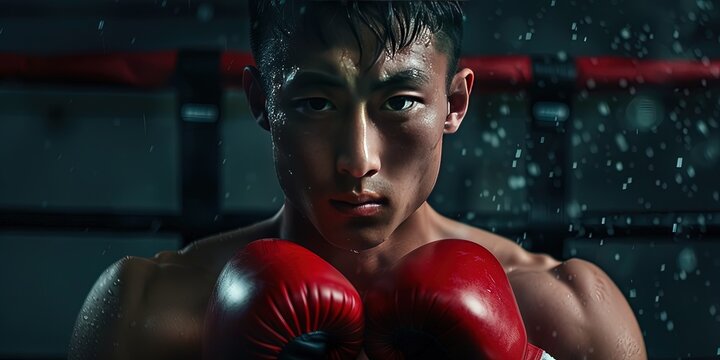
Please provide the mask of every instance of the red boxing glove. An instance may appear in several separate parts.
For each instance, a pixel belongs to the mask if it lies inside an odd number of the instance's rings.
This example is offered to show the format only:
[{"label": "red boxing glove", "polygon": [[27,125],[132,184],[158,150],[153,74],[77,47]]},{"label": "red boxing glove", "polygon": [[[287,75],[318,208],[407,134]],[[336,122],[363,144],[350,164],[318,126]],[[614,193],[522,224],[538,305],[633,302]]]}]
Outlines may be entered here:
[{"label": "red boxing glove", "polygon": [[203,346],[204,359],[356,359],[361,350],[364,326],[363,307],[358,292],[340,272],[312,252],[292,242],[275,239],[264,239],[250,243],[227,263],[219,277],[208,306],[205,318],[205,332]]},{"label": "red boxing glove", "polygon": [[366,332],[365,351],[370,359],[493,359],[510,360],[551,358],[541,350],[527,342],[527,336],[518,306],[503,267],[493,255],[483,247],[467,240],[441,240],[423,246],[407,254],[387,274],[372,284],[365,295],[366,317]]}]

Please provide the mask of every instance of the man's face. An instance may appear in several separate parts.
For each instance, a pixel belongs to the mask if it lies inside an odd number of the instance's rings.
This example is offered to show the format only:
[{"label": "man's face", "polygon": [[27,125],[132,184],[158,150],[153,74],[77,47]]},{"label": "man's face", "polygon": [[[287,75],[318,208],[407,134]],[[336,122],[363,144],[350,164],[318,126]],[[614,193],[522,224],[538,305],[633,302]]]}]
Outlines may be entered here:
[{"label": "man's face", "polygon": [[389,237],[426,200],[434,186],[439,170],[443,135],[448,109],[446,90],[447,55],[437,50],[432,35],[421,36],[410,46],[392,56],[383,53],[374,65],[372,53],[377,45],[374,38],[367,33],[360,33],[363,44],[362,59],[356,40],[347,27],[327,26],[332,29],[324,42],[311,35],[297,36],[285,49],[278,51],[278,56],[285,57],[282,65],[269,73],[275,85],[267,95],[267,115],[271,132],[276,170],[289,205],[306,217],[326,240],[341,248],[362,250],[376,246]]}]

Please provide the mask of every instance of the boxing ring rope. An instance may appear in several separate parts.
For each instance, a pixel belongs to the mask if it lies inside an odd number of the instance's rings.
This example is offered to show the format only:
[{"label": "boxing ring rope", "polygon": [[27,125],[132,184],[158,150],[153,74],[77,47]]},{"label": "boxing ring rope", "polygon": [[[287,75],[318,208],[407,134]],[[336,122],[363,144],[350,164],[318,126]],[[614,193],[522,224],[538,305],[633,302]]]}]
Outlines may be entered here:
[{"label": "boxing ring rope", "polygon": [[[169,85],[177,67],[178,51],[162,51],[158,52],[43,56],[0,53],[0,79],[25,82],[82,83],[125,86],[150,89]],[[646,60],[616,57],[577,57],[561,62],[565,76],[574,79],[574,87],[578,90],[618,89],[633,86],[677,86],[694,87],[707,86],[711,83],[720,81],[720,60]],[[537,79],[538,68],[533,64],[534,60],[531,56],[466,56],[461,59],[461,66],[471,68],[476,75],[475,89],[483,91],[522,90],[532,85]],[[251,54],[240,52],[219,52],[221,78],[225,86],[241,86],[243,67],[254,63]]]}]

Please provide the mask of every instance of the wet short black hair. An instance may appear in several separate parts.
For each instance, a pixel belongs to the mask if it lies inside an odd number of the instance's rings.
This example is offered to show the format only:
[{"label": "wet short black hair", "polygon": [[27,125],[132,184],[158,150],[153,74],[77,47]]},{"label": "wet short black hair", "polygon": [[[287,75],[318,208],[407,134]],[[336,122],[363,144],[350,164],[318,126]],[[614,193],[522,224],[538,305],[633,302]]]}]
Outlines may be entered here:
[{"label": "wet short black hair", "polygon": [[366,27],[372,32],[380,45],[375,50],[375,61],[384,49],[392,54],[410,45],[427,31],[434,35],[436,48],[448,55],[448,84],[457,70],[461,47],[464,17],[460,1],[353,1],[349,0],[333,1],[289,0],[249,0],[250,42],[253,55],[262,74],[272,60],[267,58],[268,45],[276,45],[288,40],[299,28],[318,27],[319,19],[308,14],[320,14],[329,18],[336,18],[340,16],[346,21],[358,42],[362,56],[362,48],[359,35],[361,27]]}]

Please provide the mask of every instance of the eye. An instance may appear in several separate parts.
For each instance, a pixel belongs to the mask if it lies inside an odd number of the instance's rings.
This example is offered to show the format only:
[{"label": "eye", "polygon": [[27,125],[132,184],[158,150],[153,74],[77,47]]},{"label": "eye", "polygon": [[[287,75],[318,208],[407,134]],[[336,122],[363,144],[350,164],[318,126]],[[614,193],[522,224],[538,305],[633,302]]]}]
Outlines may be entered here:
[{"label": "eye", "polygon": [[401,111],[406,110],[412,107],[416,104],[417,100],[416,98],[409,96],[395,96],[386,101],[383,107],[386,110],[397,111]]},{"label": "eye", "polygon": [[296,109],[301,112],[319,112],[326,111],[334,109],[333,104],[328,100],[324,98],[318,97],[308,98],[299,100],[295,103],[297,104]]}]

